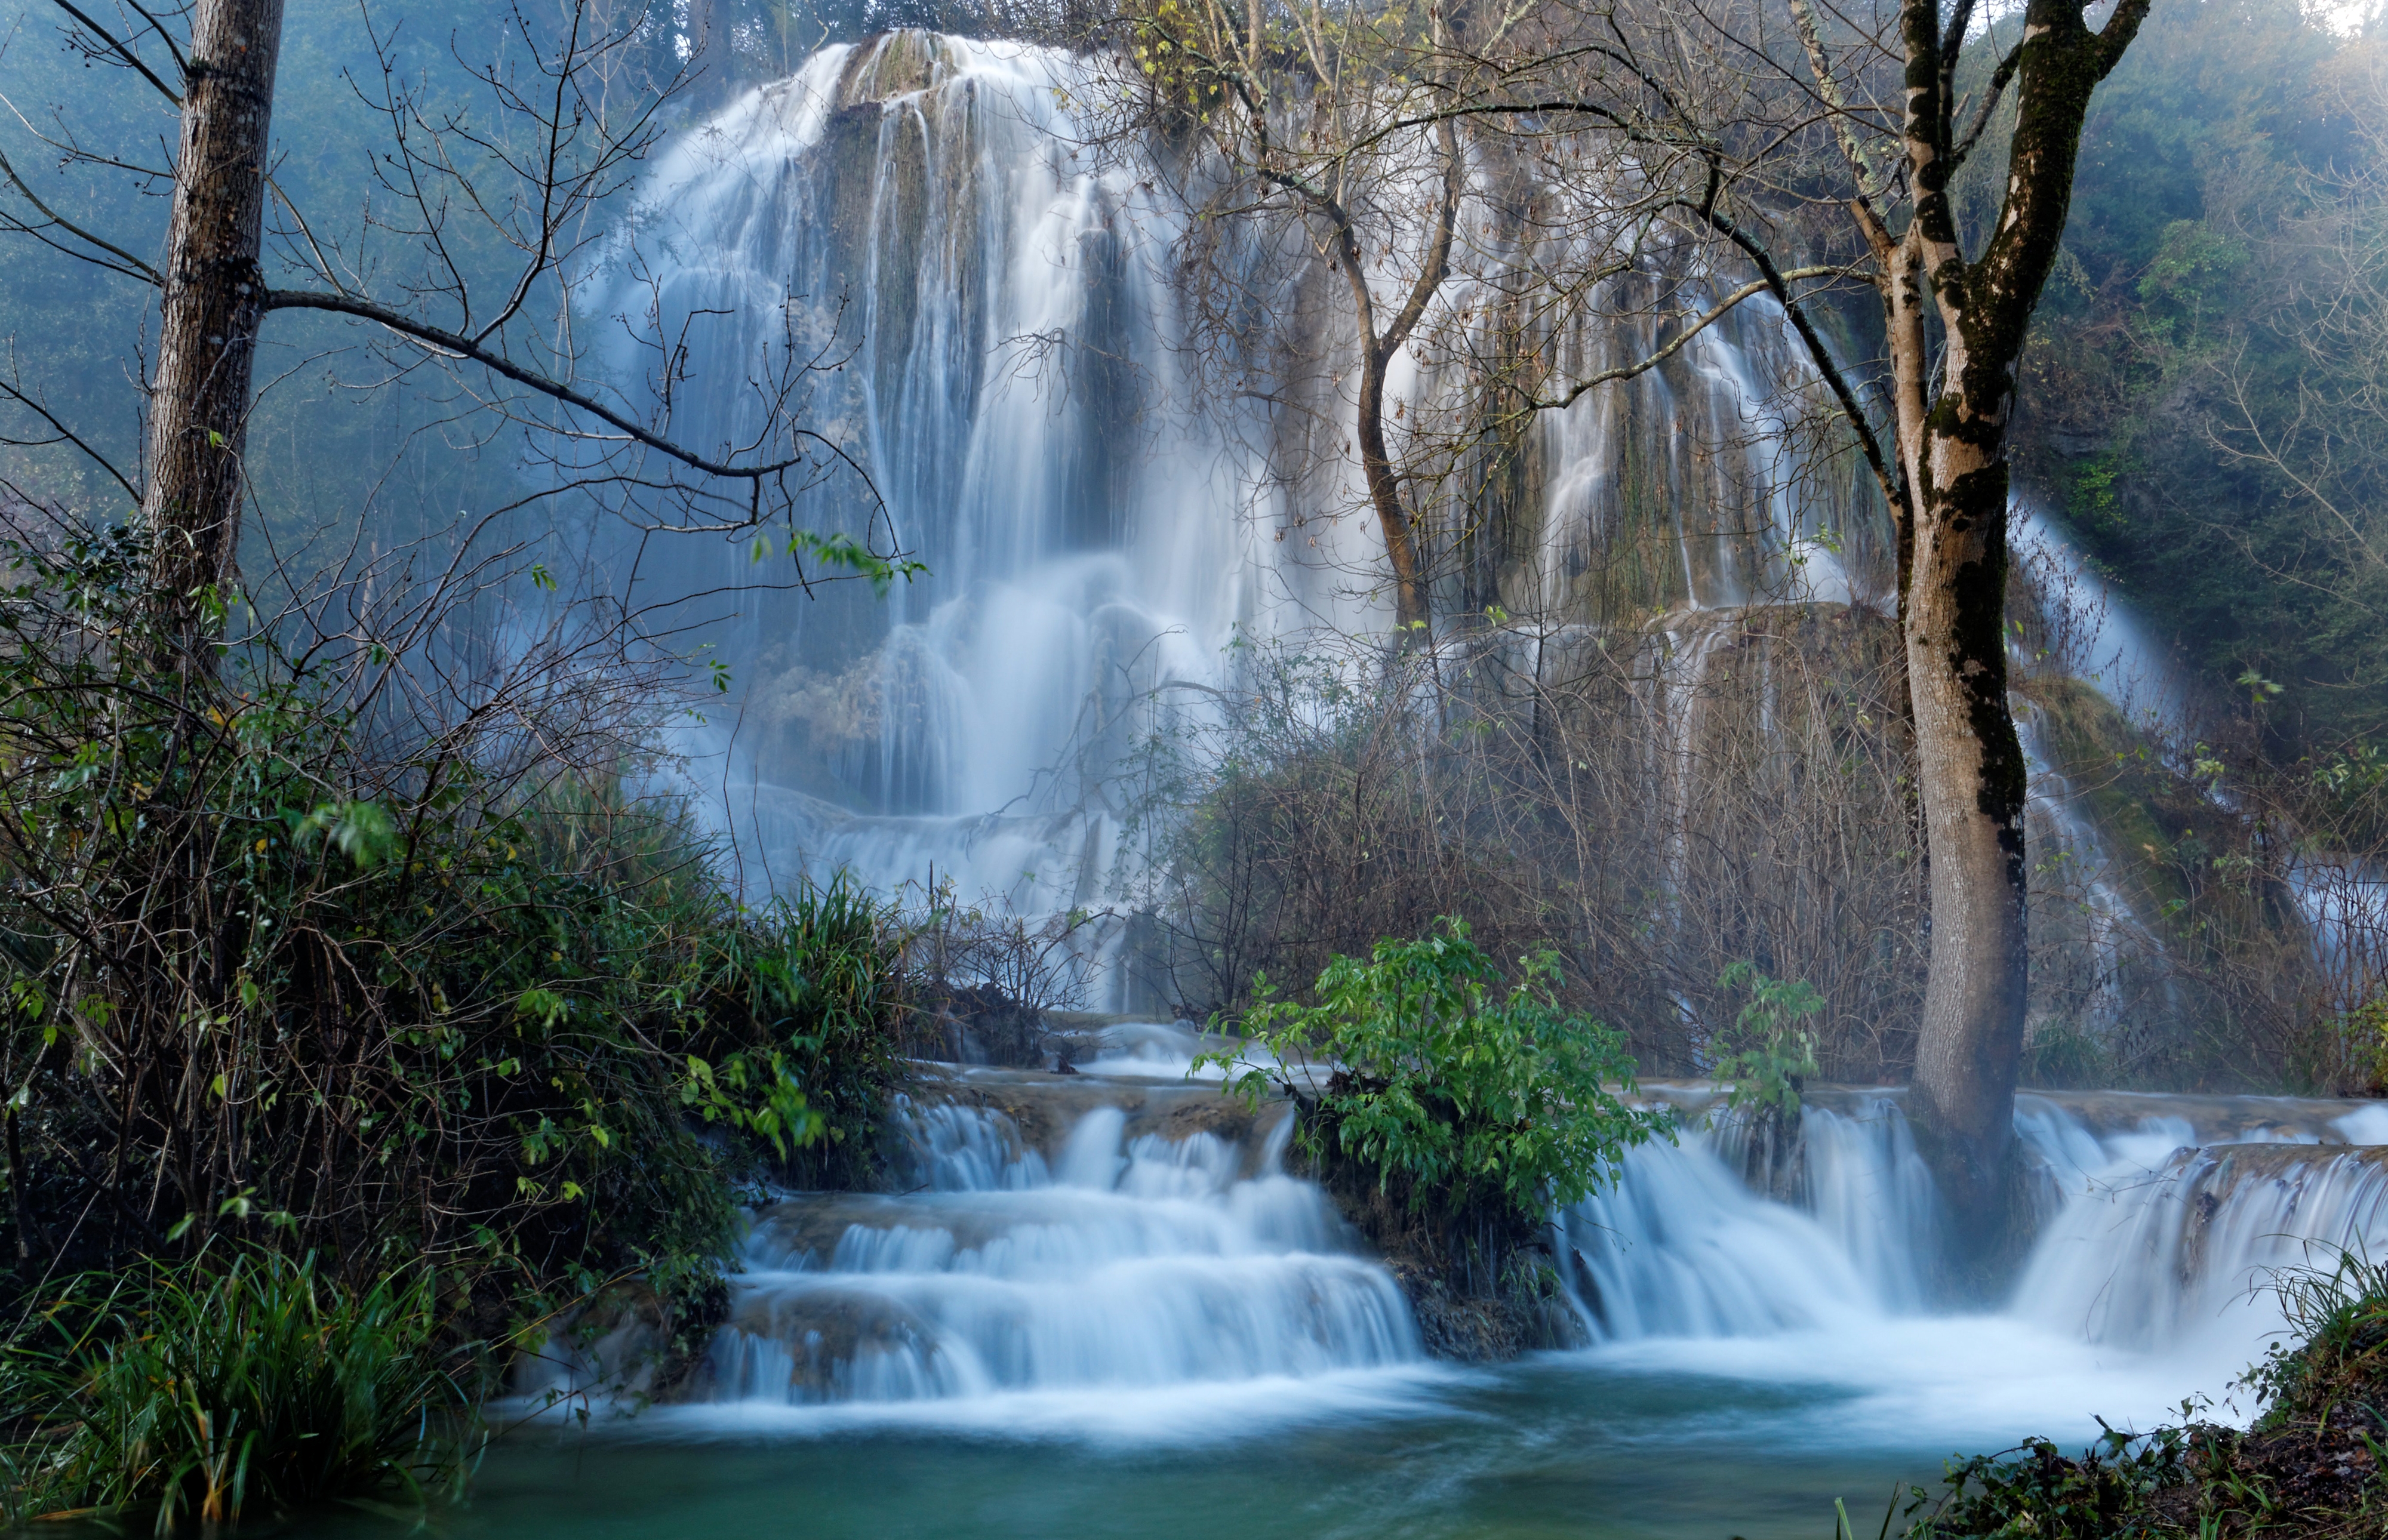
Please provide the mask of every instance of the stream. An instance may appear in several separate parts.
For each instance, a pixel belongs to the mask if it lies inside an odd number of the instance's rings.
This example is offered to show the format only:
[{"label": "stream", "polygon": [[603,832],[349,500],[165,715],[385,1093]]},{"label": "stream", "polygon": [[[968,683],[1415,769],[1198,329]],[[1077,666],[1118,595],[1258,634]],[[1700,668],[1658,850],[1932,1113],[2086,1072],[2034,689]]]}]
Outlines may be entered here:
[{"label": "stream", "polygon": [[[2145,1427],[2201,1394],[2228,1418],[2230,1382],[2280,1324],[2267,1272],[2382,1234],[2388,1107],[2368,1103],[2098,1093],[2026,1093],[2016,1123],[2042,1189],[2039,1237],[2005,1308],[1952,1313],[1931,1275],[1937,1204],[1891,1090],[1816,1087],[1804,1108],[1800,1171],[1779,1198],[1752,1190],[1735,1128],[1705,1085],[1645,1086],[1680,1113],[1682,1138],[1632,1152],[1623,1181],[1557,1219],[1566,1306],[1588,1345],[1487,1368],[1428,1360],[1391,1277],[1361,1250],[1315,1186],[1285,1172],[1286,1109],[1250,1109],[1184,1076],[1188,1044],[1156,1025],[1084,1074],[934,1067],[897,1116],[909,1165],[892,1193],[786,1194],[755,1211],[729,1324],[675,1404],[534,1422],[500,1445],[452,1531],[461,1536],[972,1535],[1814,1535],[1831,1531],[1836,1497],[1866,1531],[1899,1482],[1932,1482],[1943,1459],[2044,1433],[2078,1445],[2108,1421]],[[548,1389],[598,1386],[605,1367],[587,1351],[556,1367]]]}]

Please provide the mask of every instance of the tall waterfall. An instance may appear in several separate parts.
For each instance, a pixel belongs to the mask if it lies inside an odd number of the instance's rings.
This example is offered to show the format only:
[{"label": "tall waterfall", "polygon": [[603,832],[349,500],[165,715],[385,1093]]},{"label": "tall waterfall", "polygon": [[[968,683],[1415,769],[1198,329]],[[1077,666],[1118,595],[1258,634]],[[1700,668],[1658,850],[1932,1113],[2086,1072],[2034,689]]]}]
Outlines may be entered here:
[{"label": "tall waterfall", "polygon": [[[849,479],[819,489],[802,512],[818,527],[888,533],[931,570],[882,602],[861,593],[752,604],[723,650],[743,687],[743,720],[692,747],[726,756],[741,839],[779,873],[847,864],[884,887],[949,876],[967,897],[999,893],[1032,913],[1098,900],[1114,869],[1126,812],[1111,782],[1160,688],[1188,710],[1233,678],[1232,640],[1382,629],[1381,547],[1346,450],[1294,453],[1292,419],[1265,389],[1200,392],[1172,281],[1179,213],[1116,160],[1099,158],[1077,107],[1105,89],[1090,65],[1065,53],[908,32],[820,51],[792,79],[752,91],[673,146],[641,196],[634,295],[705,364],[676,398],[676,423],[699,442],[739,438],[743,388],[763,361],[807,347],[838,367],[819,378],[808,420],[832,428],[883,499],[874,507]],[[1700,334],[1675,361],[1537,423],[1525,529],[1495,562],[1511,608],[1579,623],[1791,600],[1877,601],[1884,589],[1881,531],[1851,468],[1808,468],[1783,430],[1784,394],[1807,375],[1780,313],[1759,301]],[[1250,275],[1273,325],[1328,358],[1316,421],[1351,418],[1312,266],[1260,253]],[[1411,352],[1396,368],[1397,416],[1414,424],[1467,382]],[[707,589],[745,572],[746,555],[689,552],[645,568],[654,585]],[[1651,322],[1572,332],[1559,345],[1587,370],[1649,347]],[[1450,284],[1429,327],[1465,325],[1481,273]]]}]

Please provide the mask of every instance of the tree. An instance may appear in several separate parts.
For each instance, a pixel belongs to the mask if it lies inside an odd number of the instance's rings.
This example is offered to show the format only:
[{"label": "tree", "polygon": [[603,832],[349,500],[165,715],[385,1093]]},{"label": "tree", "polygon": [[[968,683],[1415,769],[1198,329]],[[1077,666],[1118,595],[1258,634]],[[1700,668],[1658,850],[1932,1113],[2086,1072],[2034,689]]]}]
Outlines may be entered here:
[{"label": "tree", "polygon": [[[604,0],[572,0],[553,25],[510,7],[504,42],[482,63],[450,49],[477,103],[409,74],[393,29],[362,15],[379,77],[350,82],[387,133],[371,158],[377,198],[345,226],[300,208],[272,174],[271,133],[284,19],[283,0],[197,0],[186,42],[130,0],[107,22],[60,0],[70,48],[134,73],[176,111],[181,150],[168,171],[150,171],[83,144],[67,127],[43,140],[66,166],[101,176],[168,178],[174,192],[160,265],[135,255],[138,237],[106,234],[59,212],[9,166],[0,232],[25,235],[157,290],[160,324],[141,475],[113,465],[21,383],[6,395],[87,455],[135,499],[154,538],[151,605],[172,617],[185,666],[209,672],[237,562],[247,488],[243,460],[260,332],[273,315],[312,310],[358,322],[393,378],[441,371],[499,427],[524,431],[555,493],[603,488],[641,528],[748,536],[782,518],[800,584],[838,570],[886,579],[899,569],[861,544],[794,527],[794,497],[820,476],[852,470],[835,444],[804,425],[807,385],[824,356],[800,340],[792,309],[784,344],[743,366],[757,426],[743,442],[699,448],[680,440],[672,420],[676,385],[692,365],[690,335],[665,335],[654,278],[616,221],[640,164],[663,133],[662,112],[692,78],[680,67],[616,92],[611,75],[675,34],[641,6],[620,14]],[[615,324],[649,362],[644,380],[601,368],[572,315],[600,278],[626,285],[631,302]]]},{"label": "tree", "polygon": [[[257,335],[264,314],[267,284],[259,260],[266,195],[264,172],[283,20],[283,0],[212,0],[194,11],[188,57],[181,59],[181,139],[161,289],[159,361],[151,385],[146,484],[142,495],[141,517],[157,535],[150,601],[195,637],[213,628],[203,612],[225,583],[238,532],[241,477]],[[205,649],[193,647],[184,656],[205,658]]]},{"label": "tree", "polygon": [[[1842,158],[1842,199],[1869,252],[1886,339],[1894,463],[1886,486],[1899,535],[1900,606],[1931,877],[1933,938],[1913,1095],[1947,1193],[1962,1213],[2002,1214],[2027,987],[2024,823],[2027,775],[2007,696],[2006,600],[2010,483],[2006,441],[2014,406],[2017,362],[2066,223],[2081,130],[2094,90],[2123,56],[2146,15],[2148,0],[2121,0],[2102,28],[2092,29],[2076,0],[2029,0],[2020,32],[1975,94],[1960,92],[1961,69],[1975,21],[1973,0],[1902,0],[1889,28],[1855,39],[1841,57],[1806,0],[1792,3],[1811,86],[1826,107]],[[2007,182],[1989,231],[1969,253],[1950,193],[1950,180],[1979,145],[2002,93],[2013,95]],[[1875,60],[1897,69],[1904,99],[1886,105]]]},{"label": "tree", "polygon": [[1422,33],[1405,32],[1403,13],[1368,14],[1356,6],[1276,15],[1260,0],[1250,0],[1239,13],[1222,0],[1163,0],[1134,27],[1132,50],[1150,86],[1132,132],[1170,141],[1189,127],[1205,153],[1193,166],[1197,225],[1290,217],[1338,277],[1356,342],[1353,433],[1368,505],[1382,536],[1400,638],[1419,639],[1431,623],[1430,576],[1415,499],[1404,495],[1403,469],[1387,440],[1389,373],[1451,273],[1455,231],[1468,169],[1454,117],[1436,108],[1458,89],[1442,11],[1429,10]]},{"label": "tree", "polygon": [[[1786,0],[1788,20],[1769,5],[1594,9],[1599,39],[1572,48],[1599,66],[1566,94],[1533,104],[1545,117],[1605,122],[1638,145],[1696,147],[1700,176],[1665,202],[1668,213],[1708,231],[1721,255],[1755,267],[1757,279],[1721,296],[1712,314],[1761,292],[1774,296],[1809,351],[1880,485],[1896,530],[1899,603],[1930,879],[1933,934],[1912,1104],[1952,1204],[1977,1218],[2004,1213],[2014,1089],[2026,1006],[2026,765],[2007,697],[2008,453],[2020,355],[2067,220],[2078,145],[2092,94],[2138,34],[2149,0],[2120,0],[2103,26],[2092,29],[2078,0],[2028,0],[2019,30],[1979,26],[1975,0],[1906,0],[1822,17],[1810,0]],[[1825,319],[1797,280],[1853,272],[1874,292],[1886,345],[1886,368],[1872,381],[1827,345]],[[1962,230],[1950,182],[1996,125],[2003,126],[2008,173],[1985,232]],[[1850,263],[1797,270],[1785,256],[1836,244],[1821,211],[1843,214],[1860,240]],[[2006,44],[1984,76],[1972,46]],[[1988,1245],[2002,1227],[1975,1222],[1961,1232]],[[1633,372],[1640,364],[1581,382],[1557,398]],[[1737,95],[1720,95],[1718,81],[1747,82]],[[1866,397],[1888,409],[1877,427]]]}]

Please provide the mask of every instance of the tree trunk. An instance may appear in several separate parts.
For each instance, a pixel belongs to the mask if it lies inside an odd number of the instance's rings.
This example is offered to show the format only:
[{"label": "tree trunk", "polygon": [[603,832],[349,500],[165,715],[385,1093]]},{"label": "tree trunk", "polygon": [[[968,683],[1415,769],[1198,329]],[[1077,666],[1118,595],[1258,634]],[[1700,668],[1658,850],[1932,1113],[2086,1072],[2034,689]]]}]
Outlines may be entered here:
[{"label": "tree trunk", "polygon": [[223,590],[236,557],[244,480],[242,467],[256,344],[266,284],[259,265],[269,126],[284,10],[283,0],[199,0],[194,17],[181,120],[180,150],[167,247],[158,360],[150,392],[143,520],[156,540],[148,601],[188,664],[211,671]]},{"label": "tree trunk", "polygon": [[1358,444],[1366,487],[1382,533],[1394,584],[1396,629],[1402,640],[1422,639],[1431,621],[1429,594],[1415,533],[1400,495],[1399,479],[1392,467],[1384,434],[1383,390],[1388,358],[1364,342],[1368,356],[1363,360],[1357,418]]},{"label": "tree trunk", "polygon": [[[2123,0],[2102,32],[2091,32],[2076,0],[2029,0],[2013,68],[2018,111],[2001,209],[1978,257],[1966,258],[1946,188],[1967,146],[1957,135],[1956,50],[1963,44],[1966,11],[1946,26],[1939,0],[1905,0],[1900,19],[1908,90],[1903,136],[1914,212],[1895,243],[1860,202],[1859,218],[1880,263],[1903,481],[1901,611],[1927,841],[1932,930],[1912,1108],[1947,1197],[1958,1215],[1959,1258],[1976,1275],[2008,1248],[2013,1107],[2027,1007],[2026,768],[2007,695],[2005,625],[2009,472],[2004,453],[2020,353],[2066,221],[2079,138],[2092,92],[2135,36],[2148,0]],[[1944,344],[1935,395],[1924,310],[1927,286]]]},{"label": "tree trunk", "polygon": [[[1959,1213],[1981,1221],[2001,1218],[2027,991],[2025,765],[2007,697],[2004,604],[2007,573],[2007,476],[2001,414],[1967,437],[1926,428],[1915,496],[1912,576],[1904,600],[1906,653],[1929,858],[1931,932],[1927,982],[1914,1078],[1917,1120],[1927,1129],[1945,1197]],[[1975,1223],[1959,1232],[1987,1240],[1996,1227]]]},{"label": "tree trunk", "polygon": [[1361,375],[1357,399],[1356,434],[1365,486],[1383,536],[1394,585],[1397,644],[1405,647],[1429,640],[1431,614],[1430,587],[1414,523],[1404,506],[1384,432],[1384,387],[1390,365],[1415,331],[1448,274],[1466,163],[1454,126],[1446,119],[1435,130],[1443,171],[1442,195],[1418,275],[1381,333],[1377,330],[1375,303],[1367,283],[1364,255],[1350,217],[1338,204],[1324,203],[1337,227],[1339,264],[1352,294],[1361,351]]}]

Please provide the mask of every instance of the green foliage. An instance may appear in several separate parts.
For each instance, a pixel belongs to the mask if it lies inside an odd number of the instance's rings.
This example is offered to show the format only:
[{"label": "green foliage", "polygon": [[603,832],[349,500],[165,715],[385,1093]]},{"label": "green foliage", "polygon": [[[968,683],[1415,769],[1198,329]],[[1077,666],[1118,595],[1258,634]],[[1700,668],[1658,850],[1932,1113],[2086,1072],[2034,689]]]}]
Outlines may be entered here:
[{"label": "green foliage", "polygon": [[[2035,325],[2016,437],[2020,486],[2061,498],[2072,531],[2219,701],[2250,668],[2277,682],[2247,713],[2284,761],[2388,726],[2388,647],[2375,620],[2383,598],[2376,523],[2387,441],[2378,411],[2382,314],[2378,256],[2384,233],[2376,104],[2359,83],[2378,71],[2379,35],[2342,31],[2321,8],[2239,0],[2159,0],[2137,42],[2099,93],[2085,129],[2064,253]],[[1962,172],[1960,201],[1981,219],[2003,176],[1995,157],[1978,157]]]},{"label": "green foliage", "polygon": [[[1330,1133],[1336,1152],[1373,1171],[1380,1186],[1405,1185],[1415,1205],[1438,1196],[1456,1210],[1492,1203],[1534,1221],[1616,1178],[1624,1149],[1671,1130],[1668,1114],[1632,1106],[1634,1067],[1619,1035],[1595,1021],[1560,1010],[1554,1000],[1559,978],[1556,954],[1546,951],[1520,959],[1517,982],[1503,992],[1498,971],[1459,920],[1445,917],[1426,940],[1380,940],[1367,962],[1338,955],[1315,979],[1314,1006],[1278,999],[1264,978],[1255,985],[1259,1001],[1240,1023],[1250,1043],[1198,1060],[1230,1069],[1232,1088],[1254,1100],[1277,1082],[1315,1110],[1306,1139]],[[1315,1099],[1291,1067],[1315,1061],[1332,1067]],[[1246,1056],[1256,1047],[1275,1063],[1257,1065]]]},{"label": "green foliage", "polygon": [[266,1249],[237,1248],[175,1266],[154,1264],[118,1279],[86,1278],[52,1302],[0,1361],[8,1440],[0,1449],[7,1472],[6,1511],[15,1521],[81,1513],[148,1519],[159,1534],[326,1499],[397,1496],[417,1502],[460,1485],[482,1441],[472,1382],[435,1312],[432,1275],[418,1266],[354,1290],[319,1272],[313,1256],[297,1260]]},{"label": "green foliage", "polygon": [[786,553],[795,559],[799,583],[808,580],[804,562],[809,557],[814,564],[813,577],[827,573],[842,572],[867,579],[875,596],[883,597],[898,578],[908,584],[928,572],[924,563],[908,559],[882,557],[848,534],[839,533],[825,536],[811,530],[792,530],[786,543]]},{"label": "green foliage", "polygon": [[2121,1540],[2175,1533],[2175,1527],[2151,1508],[2147,1500],[2160,1490],[2186,1481],[2189,1435],[2180,1428],[2167,1428],[2143,1436],[2109,1429],[2077,1458],[2067,1458],[2048,1439],[2030,1439],[2015,1450],[1948,1462],[1938,1498],[1920,1487],[1912,1489],[1905,1536],[1920,1540]]},{"label": "green foliage", "polygon": [[2388,993],[2376,994],[2343,1016],[2340,1027],[2352,1063],[2368,1068],[2369,1084],[2366,1089],[2374,1091],[2388,1084]]},{"label": "green foliage", "polygon": [[2388,1425],[2388,1265],[2374,1263],[2358,1252],[2338,1250],[2328,1267],[2292,1267],[2274,1273],[2269,1284],[2282,1306],[2289,1333],[2268,1344],[2265,1357],[2248,1370],[2241,1382],[2258,1395],[2267,1407],[2256,1425],[2260,1433],[2298,1421],[2355,1427],[2375,1435]]},{"label": "green foliage", "polygon": [[1748,997],[1739,1009],[1724,1052],[1718,1056],[1710,1072],[1716,1079],[1734,1082],[1726,1105],[1734,1109],[1749,1108],[1785,1119],[1797,1116],[1804,1079],[1819,1073],[1813,1030],[1802,1024],[1821,1015],[1825,1003],[1821,993],[1806,981],[1772,979],[1750,961],[1733,962],[1719,977],[1721,991],[1747,991]]},{"label": "green foliage", "polygon": [[43,549],[15,545],[0,616],[0,1067],[7,1086],[8,1228],[39,1266],[93,1266],[230,1234],[317,1251],[351,1281],[427,1257],[489,1308],[516,1294],[577,1294],[621,1271],[645,1270],[668,1300],[709,1297],[734,1230],[733,1181],[865,1160],[881,1098],[896,1075],[902,942],[890,911],[841,878],[750,909],[720,876],[718,853],[673,803],[630,798],[620,776],[553,764],[520,725],[538,701],[516,701],[457,726],[393,724],[344,685],[254,637],[226,649],[216,678],[164,664],[138,602],[146,557],[137,532],[112,531]]}]

